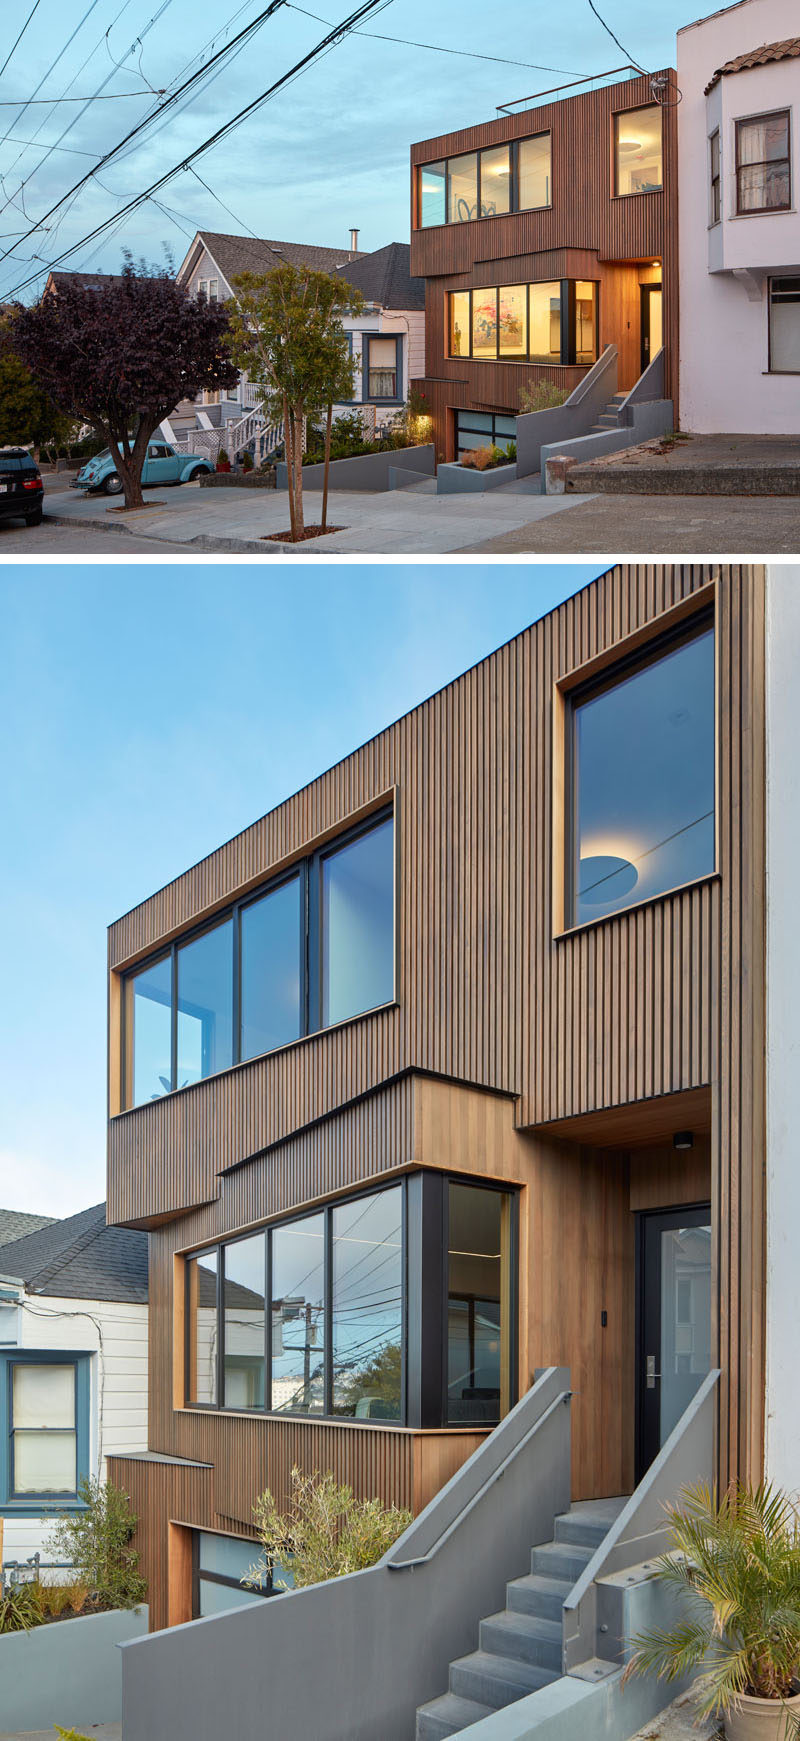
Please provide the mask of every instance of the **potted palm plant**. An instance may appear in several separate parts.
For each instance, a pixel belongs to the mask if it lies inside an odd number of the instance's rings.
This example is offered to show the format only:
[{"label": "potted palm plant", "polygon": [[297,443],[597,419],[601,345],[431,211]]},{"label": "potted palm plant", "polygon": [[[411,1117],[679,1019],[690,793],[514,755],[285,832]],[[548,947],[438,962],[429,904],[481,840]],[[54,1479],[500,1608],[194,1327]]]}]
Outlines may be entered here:
[{"label": "potted palm plant", "polygon": [[793,1741],[800,1736],[800,1514],[787,1495],[766,1482],[754,1489],[734,1484],[719,1498],[704,1484],[684,1492],[679,1506],[670,1507],[673,1548],[657,1562],[656,1577],[682,1597],[680,1616],[672,1627],[653,1630],[635,1637],[626,1674],[653,1674],[668,1681],[686,1677],[695,1669],[702,1670],[696,1689],[701,1716],[722,1716],[727,1741]]}]

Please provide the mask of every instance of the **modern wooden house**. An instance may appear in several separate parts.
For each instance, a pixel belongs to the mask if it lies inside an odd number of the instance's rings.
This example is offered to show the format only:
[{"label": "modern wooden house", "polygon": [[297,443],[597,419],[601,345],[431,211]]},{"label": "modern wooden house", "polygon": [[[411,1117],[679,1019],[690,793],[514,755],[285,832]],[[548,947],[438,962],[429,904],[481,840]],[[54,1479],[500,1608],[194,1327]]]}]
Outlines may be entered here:
[{"label": "modern wooden house", "polygon": [[426,281],[426,375],[416,383],[428,400],[438,452],[449,461],[470,447],[513,440],[522,391],[544,380],[571,392],[608,345],[619,348],[618,387],[627,392],[664,344],[665,398],[677,394],[677,165],[675,76],[670,70],[567,96],[537,99],[534,106],[411,146],[411,272]]},{"label": "modern wooden house", "polygon": [[720,1477],[759,1473],[764,1441],[764,571],[752,566],[615,567],[112,925],[109,934],[109,1219],[150,1232],[150,1452],[112,1458],[113,1476],[133,1497],[155,1628],[243,1600],[239,1579],[253,1557],[252,1502],[266,1486],[285,1496],[292,1466],[333,1471],[361,1493],[420,1510],[547,1365],[571,1368],[575,1499],[629,1494],[709,1370],[721,1366],[716,1460]]}]

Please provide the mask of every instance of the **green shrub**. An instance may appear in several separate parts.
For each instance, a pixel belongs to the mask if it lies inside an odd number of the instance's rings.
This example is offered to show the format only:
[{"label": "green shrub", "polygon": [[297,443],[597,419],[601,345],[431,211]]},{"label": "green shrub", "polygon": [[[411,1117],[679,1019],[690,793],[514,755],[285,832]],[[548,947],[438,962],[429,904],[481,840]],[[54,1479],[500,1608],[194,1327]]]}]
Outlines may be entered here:
[{"label": "green shrub", "polygon": [[531,387],[522,387],[520,394],[520,413],[525,414],[559,407],[565,402],[571,389],[561,388],[549,379],[542,379],[533,383]]},{"label": "green shrub", "polygon": [[57,1734],[64,1741],[89,1741],[89,1738],[80,1733],[74,1729],[65,1730],[61,1725],[54,1725]]},{"label": "green shrub", "polygon": [[10,1585],[0,1596],[0,1634],[14,1632],[27,1631],[41,1624],[43,1617],[40,1588],[37,1582]]},{"label": "green shrub", "polygon": [[128,1494],[110,1484],[81,1477],[78,1496],[86,1509],[60,1518],[50,1533],[46,1545],[53,1557],[69,1561],[74,1568],[77,1581],[86,1587],[99,1606],[110,1609],[134,1607],[146,1598],[146,1586],[138,1571],[139,1555],[129,1546],[139,1520],[131,1509]]},{"label": "green shrub", "polygon": [[304,1587],[374,1565],[411,1522],[411,1513],[394,1507],[384,1508],[378,1499],[356,1501],[350,1486],[337,1484],[332,1473],[304,1475],[298,1467],[292,1469],[289,1512],[280,1511],[269,1489],[254,1503],[254,1517],[263,1552],[242,1582],[249,1587],[257,1587],[273,1566],[276,1588],[289,1587],[278,1567],[290,1571],[294,1587]]},{"label": "green shrub", "polygon": [[468,450],[461,457],[461,465],[469,469],[475,469],[482,472],[510,462],[516,459],[516,446],[512,455],[505,449],[493,444]]}]

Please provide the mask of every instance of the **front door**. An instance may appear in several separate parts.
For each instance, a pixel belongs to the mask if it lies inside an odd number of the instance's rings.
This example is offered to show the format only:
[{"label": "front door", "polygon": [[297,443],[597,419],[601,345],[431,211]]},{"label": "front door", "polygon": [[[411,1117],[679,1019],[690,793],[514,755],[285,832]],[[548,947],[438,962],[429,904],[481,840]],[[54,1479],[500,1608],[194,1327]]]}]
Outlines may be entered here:
[{"label": "front door", "polygon": [[663,339],[662,308],[662,288],[660,284],[645,284],[640,286],[641,300],[641,367],[642,373],[662,347]]},{"label": "front door", "polygon": [[711,1244],[710,1205],[701,1205],[639,1215],[639,1273],[637,1339],[637,1482],[642,1477],[693,1398],[711,1364]]}]

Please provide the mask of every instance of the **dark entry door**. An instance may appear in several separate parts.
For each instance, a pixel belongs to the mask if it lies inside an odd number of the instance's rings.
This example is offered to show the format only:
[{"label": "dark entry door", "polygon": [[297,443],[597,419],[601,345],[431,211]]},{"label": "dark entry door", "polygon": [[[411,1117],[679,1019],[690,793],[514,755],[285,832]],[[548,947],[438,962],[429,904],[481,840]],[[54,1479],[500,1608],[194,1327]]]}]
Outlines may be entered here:
[{"label": "dark entry door", "polygon": [[701,1205],[639,1215],[639,1273],[637,1343],[637,1481],[644,1474],[696,1393],[711,1364],[711,1242],[710,1205]]},{"label": "dark entry door", "polygon": [[643,371],[661,348],[663,343],[662,288],[660,284],[646,284],[640,286],[641,300],[641,370]]}]

